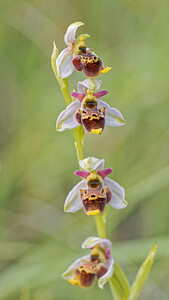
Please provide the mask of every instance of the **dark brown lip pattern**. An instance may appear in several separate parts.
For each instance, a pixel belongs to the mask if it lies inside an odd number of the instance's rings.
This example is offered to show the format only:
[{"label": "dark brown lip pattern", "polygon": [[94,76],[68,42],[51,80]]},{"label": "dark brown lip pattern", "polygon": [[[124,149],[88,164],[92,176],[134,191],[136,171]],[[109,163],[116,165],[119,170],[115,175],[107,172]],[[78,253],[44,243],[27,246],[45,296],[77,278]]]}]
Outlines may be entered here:
[{"label": "dark brown lip pattern", "polygon": [[[80,190],[80,194],[83,204],[85,210],[87,214],[95,214],[95,212],[99,212],[101,214],[104,212],[105,206],[111,198],[110,191],[108,187],[102,188],[100,184],[98,186],[98,181],[97,183],[98,188],[92,188],[90,187],[86,189],[82,189]],[[94,186],[96,186],[96,181],[95,184]]]},{"label": "dark brown lip pattern", "polygon": [[85,53],[82,52],[81,54],[75,57],[72,61],[73,64],[76,70],[81,71],[83,71],[86,76],[89,77],[97,77],[102,70],[104,69],[104,65],[100,58],[94,54],[93,54],[90,50]]},{"label": "dark brown lip pattern", "polygon": [[75,116],[76,119],[79,124],[83,125],[84,128],[87,134],[90,134],[91,132],[96,133],[102,133],[104,129],[105,123],[105,108],[102,108],[102,110],[98,109],[97,110],[97,106],[93,108],[89,108],[84,106],[83,107],[82,109],[78,109]]}]

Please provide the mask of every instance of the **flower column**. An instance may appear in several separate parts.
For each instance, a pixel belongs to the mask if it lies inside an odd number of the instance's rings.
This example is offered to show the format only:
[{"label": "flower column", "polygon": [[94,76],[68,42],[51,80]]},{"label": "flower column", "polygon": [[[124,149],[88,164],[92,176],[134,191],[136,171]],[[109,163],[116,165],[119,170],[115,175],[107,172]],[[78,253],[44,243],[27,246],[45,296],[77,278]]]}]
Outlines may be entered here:
[{"label": "flower column", "polygon": [[[93,79],[98,75],[110,71],[109,67],[105,68],[103,63],[99,57],[94,53],[92,49],[87,48],[84,41],[89,35],[84,33],[77,38],[75,36],[78,26],[85,25],[81,22],[76,22],[69,26],[64,38],[67,47],[59,54],[58,49],[54,42],[54,47],[51,59],[52,68],[57,79],[64,97],[67,107],[58,117],[56,124],[56,130],[61,131],[68,129],[73,129],[74,133],[77,156],[81,169],[74,174],[83,178],[70,192],[66,198],[64,208],[65,212],[69,212],[73,213],[82,208],[88,216],[95,215],[96,222],[98,233],[100,237],[90,237],[82,244],[82,248],[91,248],[91,254],[76,260],[67,270],[62,276],[71,283],[83,287],[90,287],[95,277],[97,277],[99,287],[102,288],[109,279],[110,289],[115,300],[135,300],[139,293],[149,273],[156,251],[156,245],[154,245],[145,261],[141,267],[131,288],[130,287],[126,277],[119,265],[112,258],[110,253],[111,247],[111,242],[106,239],[104,210],[107,204],[116,209],[121,209],[126,207],[127,203],[125,199],[125,191],[118,183],[107,177],[112,171],[112,168],[104,169],[104,159],[98,159],[94,157],[83,158],[83,142],[84,132],[89,135],[94,134],[100,134],[103,132],[105,125],[113,127],[124,125],[125,123],[123,116],[117,109],[111,107],[105,102],[99,99],[108,93],[108,91],[97,91],[102,84],[101,80]],[[72,74],[74,68],[79,71],[83,71],[88,78],[83,81],[79,81],[77,85],[77,92],[71,92],[72,100],[69,93],[67,77]]]}]

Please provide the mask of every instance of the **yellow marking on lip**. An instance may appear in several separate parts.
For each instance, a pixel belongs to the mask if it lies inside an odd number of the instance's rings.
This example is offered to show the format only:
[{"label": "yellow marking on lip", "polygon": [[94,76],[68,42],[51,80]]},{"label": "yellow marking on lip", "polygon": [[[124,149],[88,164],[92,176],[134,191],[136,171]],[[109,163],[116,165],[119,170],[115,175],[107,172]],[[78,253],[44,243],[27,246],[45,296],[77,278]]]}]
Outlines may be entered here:
[{"label": "yellow marking on lip", "polygon": [[[98,196],[97,198],[97,195],[93,194],[94,196],[95,197],[88,196],[88,195],[82,199],[84,200],[85,202],[86,200],[89,201],[97,200]],[[102,198],[104,198],[103,196]]]},{"label": "yellow marking on lip", "polygon": [[105,73],[106,73],[111,70],[111,67],[107,67],[105,68],[99,72],[100,74]]},{"label": "yellow marking on lip", "polygon": [[[91,120],[100,120],[100,116],[92,116],[91,114],[90,119]],[[97,130],[98,130],[98,129],[97,128]]]},{"label": "yellow marking on lip", "polygon": [[90,262],[87,266],[87,264],[78,268],[78,270],[80,273],[84,271],[85,271],[85,273],[93,274],[97,273],[95,271],[96,267],[94,264],[94,268],[93,268],[91,263]]},{"label": "yellow marking on lip", "polygon": [[92,129],[91,132],[95,134],[101,134],[102,132],[102,128],[98,128],[100,129]]},{"label": "yellow marking on lip", "polygon": [[74,285],[77,285],[78,287],[79,283],[77,280],[76,280],[68,278],[67,280],[69,280],[67,281]]},{"label": "yellow marking on lip", "polygon": [[[90,115],[85,115],[84,113],[82,117],[83,120],[85,119],[86,120],[88,119],[89,121],[92,121],[92,120],[100,120],[100,116],[90,116]],[[95,130],[100,130],[100,129],[95,129]],[[102,129],[101,129],[102,130]],[[94,132],[93,133],[94,133]],[[100,132],[99,132],[100,133]]]},{"label": "yellow marking on lip", "polygon": [[89,216],[98,214],[99,213],[101,212],[98,210],[92,210],[94,211],[89,211],[88,214]]}]

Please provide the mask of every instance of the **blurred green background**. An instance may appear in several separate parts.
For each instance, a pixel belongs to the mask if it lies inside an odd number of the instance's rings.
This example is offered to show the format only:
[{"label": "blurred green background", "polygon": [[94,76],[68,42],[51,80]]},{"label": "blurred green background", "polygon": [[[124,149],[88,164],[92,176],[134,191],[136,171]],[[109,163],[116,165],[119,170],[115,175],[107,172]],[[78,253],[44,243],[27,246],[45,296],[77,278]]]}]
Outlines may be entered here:
[{"label": "blurred green background", "polygon": [[[107,228],[107,233],[113,244],[112,254],[122,267],[132,283],[138,269],[154,242],[158,242],[158,250],[155,263],[150,276],[139,298],[146,300],[169,300],[169,206],[168,202],[169,184],[169,32],[169,2],[164,0],[70,0],[32,0],[28,1],[10,0],[0,0],[1,25],[0,30],[0,97],[1,101],[0,116],[0,267],[0,300],[78,300],[112,298],[107,284],[103,290],[97,289],[97,282],[89,289],[82,289],[73,286],[61,278],[62,272],[78,257],[89,252],[79,248],[82,241],[90,235],[96,235],[94,219],[85,215],[83,211],[72,214],[64,214],[63,207],[65,198],[70,190],[79,180],[73,173],[78,168],[72,132],[56,133],[55,128],[56,118],[65,106],[61,92],[50,66],[50,56],[54,39],[61,50],[65,47],[63,39],[67,26],[76,21],[81,21],[86,24],[78,30],[77,34],[84,33],[90,34],[91,38],[87,40],[87,46],[93,49],[112,70],[99,78],[103,80],[102,89],[109,89],[109,94],[103,98],[112,106],[118,108],[123,114],[126,120],[126,126],[119,128],[106,128],[102,136],[85,137],[85,156],[105,157],[106,166],[114,169],[111,177],[126,188],[126,199],[129,204],[125,210],[119,211],[109,209]],[[76,88],[77,82],[86,78],[82,73],[75,71],[70,79],[70,89]]]}]

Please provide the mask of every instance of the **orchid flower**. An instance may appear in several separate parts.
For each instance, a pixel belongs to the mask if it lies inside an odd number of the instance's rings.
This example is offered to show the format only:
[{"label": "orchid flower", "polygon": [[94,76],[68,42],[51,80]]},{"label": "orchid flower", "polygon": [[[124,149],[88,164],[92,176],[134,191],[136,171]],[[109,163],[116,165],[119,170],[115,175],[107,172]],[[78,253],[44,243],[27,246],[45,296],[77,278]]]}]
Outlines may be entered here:
[{"label": "orchid flower", "polygon": [[119,185],[118,183],[107,177],[112,171],[112,168],[104,169],[104,159],[98,159],[94,157],[89,157],[79,161],[79,165],[83,170],[79,171],[75,171],[74,174],[83,178],[83,180],[74,186],[74,187],[69,193],[65,201],[64,210],[66,212],[71,212],[73,213],[79,210],[83,207],[87,215],[103,214],[106,204],[108,204],[112,207],[116,209],[122,209],[127,206],[127,202],[125,199],[125,193],[124,188]]},{"label": "orchid flower", "polygon": [[77,88],[78,92],[72,92],[71,94],[73,98],[78,99],[72,102],[64,111],[62,111],[58,117],[56,124],[56,130],[60,131],[64,131],[66,129],[72,129],[82,125],[89,136],[92,133],[101,134],[103,130],[105,125],[113,127],[124,125],[125,123],[124,119],[121,113],[116,109],[109,106],[106,102],[99,100],[99,98],[107,94],[108,92],[107,90],[96,92],[95,91],[100,88],[102,82],[97,80],[92,79],[86,79],[86,80],[78,82]]},{"label": "orchid flower", "polygon": [[82,249],[91,249],[91,254],[82,257],[76,260],[69,267],[63,274],[63,278],[67,280],[74,285],[82,287],[90,287],[94,280],[96,276],[98,280],[98,287],[103,289],[105,284],[111,277],[113,273],[113,269],[114,261],[110,254],[110,249],[111,251],[112,245],[109,240],[91,236],[85,240],[82,244]]},{"label": "orchid flower", "polygon": [[104,66],[100,58],[90,49],[86,48],[84,40],[89,37],[91,37],[87,34],[83,34],[81,35],[77,38],[75,38],[76,31],[78,27],[84,25],[84,23],[80,22],[75,22],[69,26],[64,37],[64,41],[67,46],[59,55],[56,60],[57,71],[59,76],[63,78],[65,78],[71,75],[75,67],[78,71],[84,71],[85,75],[89,77],[93,77],[97,76],[101,73],[105,73],[109,71],[111,69],[109,68],[104,68]]}]

